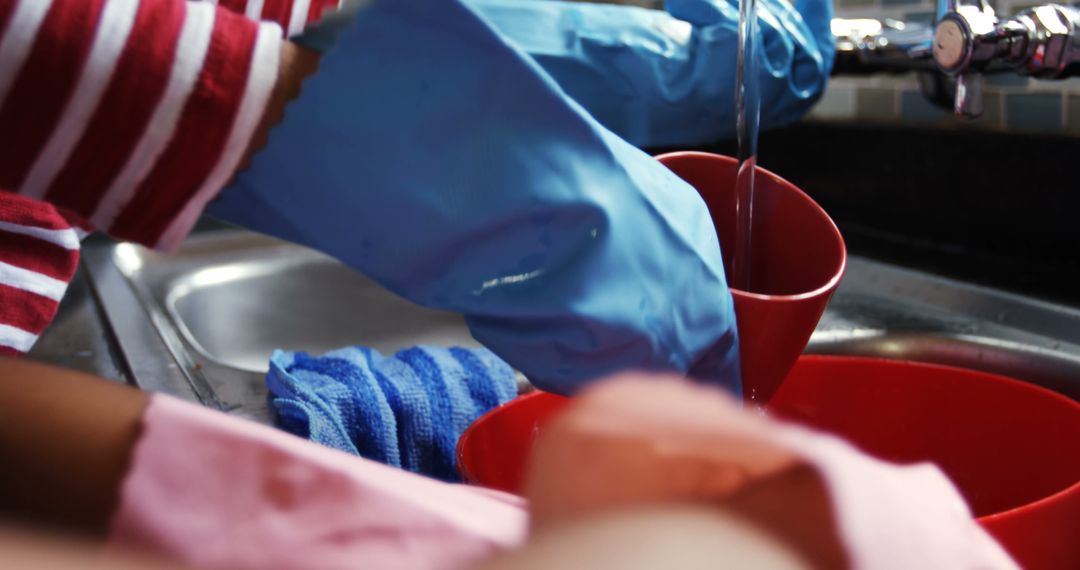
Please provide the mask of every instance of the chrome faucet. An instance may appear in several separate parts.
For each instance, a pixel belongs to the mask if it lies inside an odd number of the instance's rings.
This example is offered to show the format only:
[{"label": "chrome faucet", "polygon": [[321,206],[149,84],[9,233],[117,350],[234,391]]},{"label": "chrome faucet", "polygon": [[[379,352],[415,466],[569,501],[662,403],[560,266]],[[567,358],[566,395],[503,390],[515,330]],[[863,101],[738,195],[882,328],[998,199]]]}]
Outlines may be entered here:
[{"label": "chrome faucet", "polygon": [[[937,18],[933,27],[891,20],[857,19],[834,19],[832,25],[837,41],[836,73],[845,74],[887,71],[921,70],[923,76],[944,74],[955,79],[955,93],[948,102],[957,115],[976,118],[983,112],[982,75],[989,73],[1013,73],[1045,79],[1060,79],[1080,74],[1080,9],[1056,4],[1048,4],[1027,9],[1009,18],[1000,19],[986,0],[939,0]],[[941,88],[932,89],[930,94],[921,80],[928,97],[940,102]]]},{"label": "chrome faucet", "polygon": [[831,21],[831,31],[836,40],[837,55],[834,65],[834,74],[866,74],[884,71],[933,70],[932,51],[933,28],[919,23],[901,21],[890,18],[881,19],[867,18],[836,18]]},{"label": "chrome faucet", "polygon": [[982,73],[1008,71],[1031,76],[1051,79],[1068,77],[1080,71],[1080,10],[1060,5],[1050,4],[1027,9],[1010,18],[999,20],[986,0],[939,0],[937,21],[933,39],[933,58],[939,70],[957,79],[954,113],[962,116],[977,117],[982,113]]}]

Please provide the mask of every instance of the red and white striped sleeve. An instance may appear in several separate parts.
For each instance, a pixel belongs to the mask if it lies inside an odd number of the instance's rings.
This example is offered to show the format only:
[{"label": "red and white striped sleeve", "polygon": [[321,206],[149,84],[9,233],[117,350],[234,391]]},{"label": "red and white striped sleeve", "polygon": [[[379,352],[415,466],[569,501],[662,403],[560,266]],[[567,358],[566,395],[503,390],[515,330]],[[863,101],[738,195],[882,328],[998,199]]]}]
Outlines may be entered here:
[{"label": "red and white striped sleeve", "polygon": [[174,246],[184,237],[203,208],[232,175],[258,123],[276,78],[282,36],[279,26],[272,22],[259,23],[209,3],[171,0],[0,0],[0,146],[0,186],[74,212],[99,228],[119,238],[163,248]]},{"label": "red and white striped sleeve", "polygon": [[282,26],[286,37],[291,37],[300,33],[308,25],[321,19],[326,12],[336,10],[341,7],[341,0],[217,0],[219,5],[224,8],[254,20],[265,20],[275,22]]},{"label": "red and white striped sleeve", "polygon": [[85,218],[114,235],[153,246],[170,247],[181,240],[205,204],[232,173],[262,111],[276,75],[281,26],[295,33],[339,5],[339,0],[221,0],[220,9],[209,3],[195,5],[179,0],[0,0],[0,356],[25,354],[52,320],[79,260],[79,240],[91,226]]},{"label": "red and white striped sleeve", "polygon": [[0,355],[20,355],[28,351],[53,318],[63,295],[77,267],[79,256],[80,229],[49,204],[6,193],[0,200]]}]

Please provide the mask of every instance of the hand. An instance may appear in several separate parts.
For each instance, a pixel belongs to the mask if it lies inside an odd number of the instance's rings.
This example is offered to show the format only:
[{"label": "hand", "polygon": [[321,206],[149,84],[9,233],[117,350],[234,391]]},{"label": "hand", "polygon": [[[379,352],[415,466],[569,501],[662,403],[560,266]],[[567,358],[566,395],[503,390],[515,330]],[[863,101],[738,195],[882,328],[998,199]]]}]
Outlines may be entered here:
[{"label": "hand", "polygon": [[[729,0],[666,0],[665,11],[579,2],[496,0],[468,0],[468,4],[482,14],[501,34],[531,56],[576,101],[605,126],[635,145],[650,148],[698,145],[735,137],[735,76],[738,16],[737,3]],[[767,129],[792,123],[806,113],[824,91],[834,57],[834,39],[831,32],[832,3],[828,0],[761,0],[756,4],[761,41],[760,62],[761,127]]]},{"label": "hand", "polygon": [[[486,18],[502,36],[532,57],[577,102],[606,127],[636,145],[653,148],[702,144],[734,136],[734,82],[738,11],[734,4],[723,0],[667,0],[664,11],[578,2],[499,0],[466,0],[466,4]],[[762,126],[766,129],[790,123],[800,118],[821,95],[831,70],[835,48],[830,26],[833,5],[827,0],[762,0],[758,5],[762,46]],[[320,52],[330,49],[365,0],[346,0],[342,9],[306,31],[295,40]]]},{"label": "hand", "polygon": [[319,53],[285,40],[282,44],[278,76],[260,123],[255,132],[237,171],[247,169],[254,154],[267,145],[271,129],[283,120],[287,104],[300,95],[302,81],[318,69]]},{"label": "hand", "polygon": [[755,413],[741,409],[738,403],[714,388],[692,384],[677,377],[624,375],[590,387],[572,401],[567,410],[548,426],[536,442],[526,482],[526,495],[530,499],[534,528],[540,532],[635,509],[665,505],[699,505],[721,510],[764,532],[819,568],[842,568],[846,563],[826,488],[814,469],[793,452],[774,440],[777,424]]},{"label": "hand", "polygon": [[[526,479],[526,490],[534,516],[534,527],[540,535],[627,516],[641,518],[643,508],[671,517],[671,510],[693,506],[700,517],[709,509],[722,518],[702,523],[717,526],[722,520],[742,521],[759,535],[737,528],[725,529],[724,541],[746,541],[755,557],[770,549],[795,554],[800,561],[818,568],[1016,568],[1006,553],[974,519],[957,490],[933,464],[898,465],[874,458],[833,436],[774,420],[743,409],[723,392],[671,377],[635,375],[605,381],[586,389],[537,439]],[[712,547],[685,537],[679,547],[714,564],[731,561],[718,557]],[[647,560],[646,533],[622,529],[616,537]],[[762,544],[761,534],[775,542],[772,547]]]},{"label": "hand", "polygon": [[739,391],[738,355],[732,299],[727,288],[717,235],[705,204],[695,190],[656,161],[600,126],[529,60],[458,1],[420,0],[413,2],[377,1],[361,12],[321,61],[265,147],[208,210],[228,221],[324,251],[418,304],[464,314],[472,335],[541,388],[568,394],[593,379],[628,368],[685,372],[706,354],[718,354],[705,379]]}]

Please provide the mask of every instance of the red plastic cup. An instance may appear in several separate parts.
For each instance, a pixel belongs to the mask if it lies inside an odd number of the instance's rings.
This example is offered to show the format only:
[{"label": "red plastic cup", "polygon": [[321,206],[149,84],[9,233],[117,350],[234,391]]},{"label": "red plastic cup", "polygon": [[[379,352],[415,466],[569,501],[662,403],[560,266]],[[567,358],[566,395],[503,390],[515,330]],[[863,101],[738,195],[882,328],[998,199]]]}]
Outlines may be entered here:
[{"label": "red plastic cup", "polygon": [[[1054,392],[1001,376],[946,366],[856,357],[806,356],[801,357],[767,407],[769,413],[837,434],[874,456],[898,462],[930,461],[937,464],[959,488],[981,524],[1026,568],[1035,570],[1080,569],[1080,404]],[[539,392],[520,397],[482,416],[463,433],[458,445],[458,466],[465,481],[510,492],[520,492],[531,445],[547,421],[570,400],[563,397]]]},{"label": "red plastic cup", "polygon": [[[739,337],[743,392],[747,400],[763,403],[768,401],[805,348],[843,274],[846,264],[846,249],[839,230],[821,207],[791,183],[764,169],[758,168],[755,177],[754,222],[750,252],[751,284],[749,292],[731,287]],[[676,152],[657,156],[660,162],[697,189],[706,202],[718,234],[726,269],[729,275],[736,237],[736,161],[730,157],[700,152]]]}]

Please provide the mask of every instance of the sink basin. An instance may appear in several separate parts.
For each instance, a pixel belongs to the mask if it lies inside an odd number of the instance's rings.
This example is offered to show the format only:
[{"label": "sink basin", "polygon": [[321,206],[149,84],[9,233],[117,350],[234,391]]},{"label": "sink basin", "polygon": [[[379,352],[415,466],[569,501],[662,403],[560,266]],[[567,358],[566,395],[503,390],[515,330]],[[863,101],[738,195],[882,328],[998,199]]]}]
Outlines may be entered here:
[{"label": "sink basin", "polygon": [[1074,308],[957,281],[856,256],[850,262],[848,271],[810,341],[807,353],[872,356],[946,364],[1002,374],[1031,382],[1080,400],[1080,311]]},{"label": "sink basin", "polygon": [[[263,378],[271,352],[278,348],[319,353],[348,345],[368,345],[387,353],[416,344],[477,346],[459,315],[418,307],[393,295],[371,280],[314,251],[241,230],[223,230],[191,236],[177,253],[165,255],[130,244],[108,244],[84,252],[95,290],[134,382],[145,389],[159,390],[263,422],[271,421]],[[811,340],[807,352],[879,356],[958,365],[1017,377],[1080,399],[1080,310],[948,279],[853,255],[846,275]]]},{"label": "sink basin", "polygon": [[[223,365],[253,372],[267,371],[268,350],[278,346],[318,354],[349,344],[370,346],[386,353],[417,344],[477,346],[460,315],[423,308],[396,296],[373,281],[314,252],[264,243],[265,247],[237,261],[218,263],[190,273],[154,276],[155,283],[164,284],[153,300],[160,302],[185,339],[201,356]],[[232,236],[217,243],[223,247],[237,247],[252,241],[252,236]]]},{"label": "sink basin", "polygon": [[132,244],[116,244],[86,253],[98,296],[122,350],[132,368],[132,376],[141,387],[160,390],[265,422],[270,420],[263,380],[272,351],[279,348],[317,354],[349,345],[371,346],[387,354],[417,344],[477,347],[460,315],[420,307],[394,295],[370,279],[317,252],[245,231],[216,231],[189,238],[179,252],[167,256]]}]

